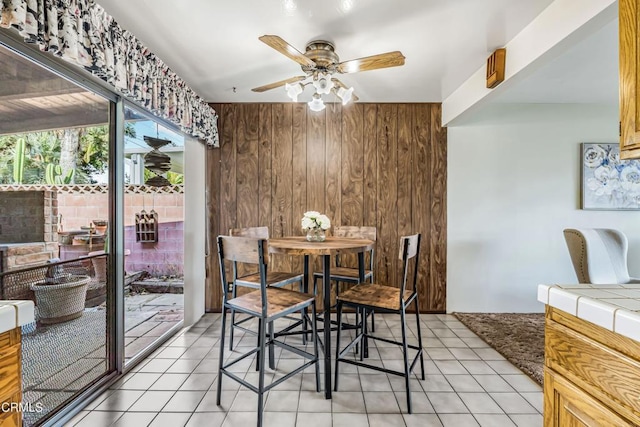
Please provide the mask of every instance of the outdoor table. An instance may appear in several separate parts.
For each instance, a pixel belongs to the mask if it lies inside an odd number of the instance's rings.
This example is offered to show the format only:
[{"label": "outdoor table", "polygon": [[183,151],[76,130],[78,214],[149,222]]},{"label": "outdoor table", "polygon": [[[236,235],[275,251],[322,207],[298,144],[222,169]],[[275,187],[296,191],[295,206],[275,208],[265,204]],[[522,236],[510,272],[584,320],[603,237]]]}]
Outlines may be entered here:
[{"label": "outdoor table", "polygon": [[325,327],[323,332],[324,376],[325,397],[330,400],[332,387],[331,366],[331,324],[330,317],[331,299],[330,272],[332,255],[339,253],[357,253],[361,282],[364,282],[364,253],[374,248],[375,242],[371,240],[336,237],[328,237],[324,242],[308,242],[304,236],[294,236],[296,237],[273,238],[269,240],[269,251],[273,254],[304,255],[304,289],[308,291],[309,277],[309,255],[323,256],[323,307]]}]

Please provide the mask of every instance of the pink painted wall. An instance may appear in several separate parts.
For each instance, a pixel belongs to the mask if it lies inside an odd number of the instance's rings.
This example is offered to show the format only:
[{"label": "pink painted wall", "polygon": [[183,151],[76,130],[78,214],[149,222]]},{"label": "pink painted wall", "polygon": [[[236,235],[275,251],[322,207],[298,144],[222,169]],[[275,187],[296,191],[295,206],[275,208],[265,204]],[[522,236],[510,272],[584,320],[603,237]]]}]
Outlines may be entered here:
[{"label": "pink painted wall", "polygon": [[129,226],[125,227],[125,249],[129,249],[131,253],[125,257],[125,270],[130,273],[136,271],[147,271],[153,276],[173,275],[182,276],[183,272],[183,221],[178,222],[168,222],[159,223],[158,238],[158,243],[140,243],[136,242],[135,233],[135,226]]},{"label": "pink painted wall", "polygon": [[[125,249],[130,249],[130,254],[125,257],[125,268],[127,272],[142,271],[148,271],[152,276],[175,275],[183,275],[183,232],[184,210],[184,194],[180,193],[167,194],[159,193],[146,194],[130,193],[125,193],[125,206],[124,210],[125,228]],[[93,219],[108,219],[108,193],[91,193],[83,194],[65,193],[59,192],[58,197],[58,210],[62,217],[62,222],[64,231],[77,230],[82,226],[88,226]],[[135,214],[144,209],[148,211],[155,210],[158,214],[159,226],[158,243],[137,243],[135,239]]]},{"label": "pink painted wall", "polygon": [[[60,192],[57,196],[58,200],[58,213],[62,216],[61,220],[64,231],[79,230],[81,226],[88,226],[92,220],[108,219],[108,194],[104,193],[92,194],[77,194]],[[148,212],[154,209],[158,214],[159,222],[184,221],[184,194],[177,193],[171,194],[145,194],[125,193],[125,206],[124,213],[125,225],[135,225],[135,213],[139,212],[144,209]]]}]

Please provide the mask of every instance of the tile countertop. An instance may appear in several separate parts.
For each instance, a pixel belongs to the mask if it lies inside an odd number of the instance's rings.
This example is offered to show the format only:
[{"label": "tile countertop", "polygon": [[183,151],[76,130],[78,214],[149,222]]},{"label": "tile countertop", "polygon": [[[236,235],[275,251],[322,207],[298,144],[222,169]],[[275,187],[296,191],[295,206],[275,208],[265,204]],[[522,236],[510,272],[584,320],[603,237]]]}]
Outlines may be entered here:
[{"label": "tile countertop", "polygon": [[538,285],[538,301],[619,334],[640,342],[640,284],[630,284],[615,285],[591,285],[587,284],[571,285]]},{"label": "tile countertop", "polygon": [[26,325],[35,321],[34,305],[33,301],[4,300],[0,300],[0,333],[3,333],[12,329]]}]

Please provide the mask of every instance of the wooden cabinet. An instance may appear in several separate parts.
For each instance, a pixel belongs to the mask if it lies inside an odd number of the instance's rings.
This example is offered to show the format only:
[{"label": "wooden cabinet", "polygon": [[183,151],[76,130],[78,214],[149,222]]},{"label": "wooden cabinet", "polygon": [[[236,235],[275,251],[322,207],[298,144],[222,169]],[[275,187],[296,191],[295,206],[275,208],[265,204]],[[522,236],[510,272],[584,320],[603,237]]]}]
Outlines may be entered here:
[{"label": "wooden cabinet", "polygon": [[562,427],[595,426],[640,426],[640,343],[622,336],[553,308],[547,306],[545,335],[544,425]]},{"label": "wooden cabinet", "polygon": [[12,404],[18,404],[22,401],[21,384],[21,331],[19,327],[14,329],[0,334],[0,401],[2,405],[0,412],[0,427],[13,427],[22,426],[22,414],[13,407]]},{"label": "wooden cabinet", "polygon": [[578,427],[615,426],[620,427],[627,426],[632,427],[633,424],[624,419],[584,391],[563,377],[548,370],[545,373],[545,400],[548,396],[551,401],[548,406],[549,412],[546,405],[544,426],[549,427]]},{"label": "wooden cabinet", "polygon": [[638,52],[640,34],[638,28],[640,21],[639,15],[640,9],[640,0],[619,0],[619,74],[620,96],[620,158],[626,159],[640,158],[640,93],[638,93],[640,77],[640,56]]}]

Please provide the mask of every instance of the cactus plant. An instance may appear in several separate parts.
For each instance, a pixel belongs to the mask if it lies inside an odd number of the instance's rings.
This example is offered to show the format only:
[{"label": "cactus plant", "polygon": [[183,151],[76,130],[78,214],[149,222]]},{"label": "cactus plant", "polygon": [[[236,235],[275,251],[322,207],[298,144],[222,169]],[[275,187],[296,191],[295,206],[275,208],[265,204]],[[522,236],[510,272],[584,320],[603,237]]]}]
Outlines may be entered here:
[{"label": "cactus plant", "polygon": [[76,171],[71,168],[63,178],[62,173],[62,169],[60,165],[55,165],[50,163],[46,165],[45,174],[45,180],[48,185],[59,185],[68,184],[72,182],[73,177]]},{"label": "cactus plant", "polygon": [[24,138],[17,138],[14,154],[13,165],[13,178],[15,184],[22,184],[24,174],[25,158],[25,154],[26,142]]}]

